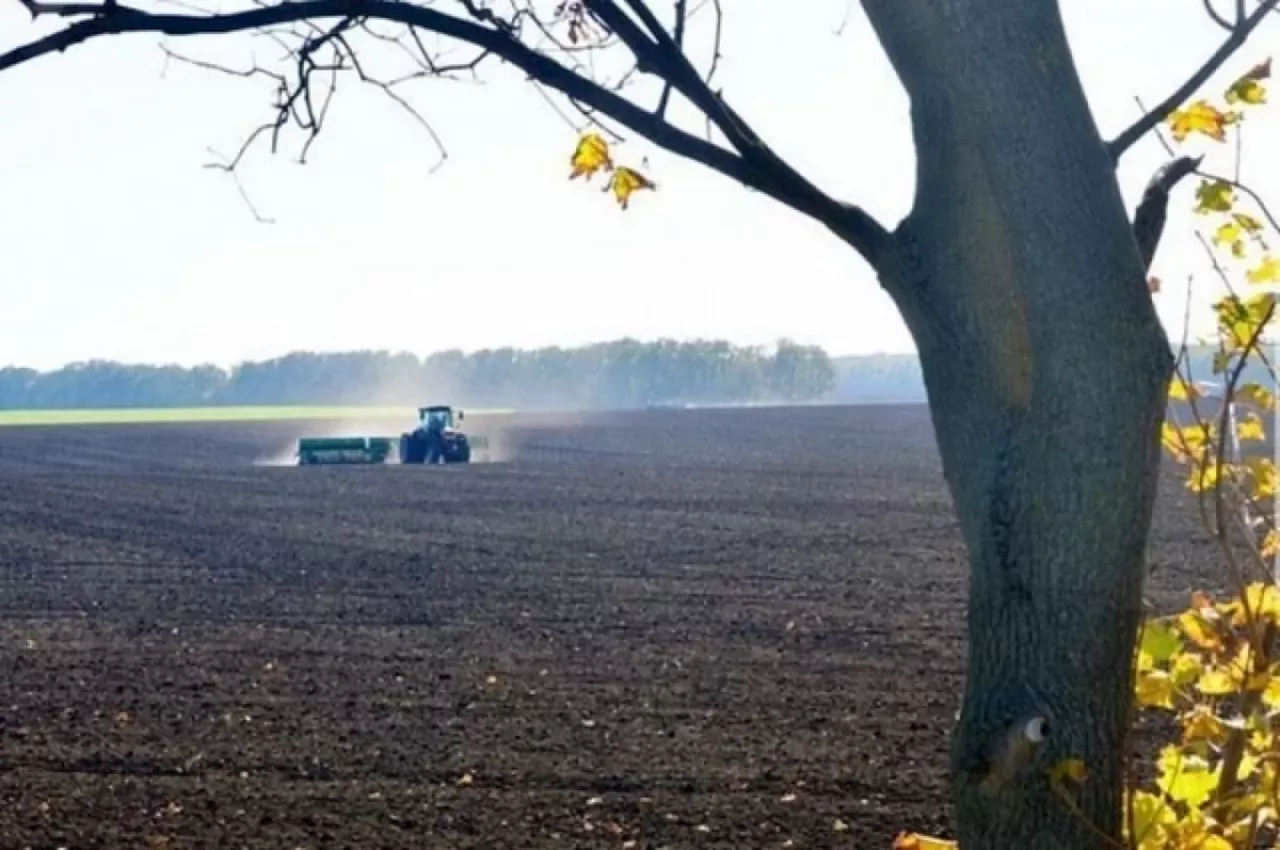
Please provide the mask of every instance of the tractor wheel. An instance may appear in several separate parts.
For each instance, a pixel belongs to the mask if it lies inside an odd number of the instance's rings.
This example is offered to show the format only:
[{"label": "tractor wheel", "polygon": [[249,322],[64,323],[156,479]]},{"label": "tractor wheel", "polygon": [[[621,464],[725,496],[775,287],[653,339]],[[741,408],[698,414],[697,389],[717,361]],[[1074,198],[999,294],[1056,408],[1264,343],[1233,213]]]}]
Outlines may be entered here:
[{"label": "tractor wheel", "polygon": [[426,458],[426,441],[420,432],[412,432],[401,436],[401,463],[417,465],[423,463]]}]

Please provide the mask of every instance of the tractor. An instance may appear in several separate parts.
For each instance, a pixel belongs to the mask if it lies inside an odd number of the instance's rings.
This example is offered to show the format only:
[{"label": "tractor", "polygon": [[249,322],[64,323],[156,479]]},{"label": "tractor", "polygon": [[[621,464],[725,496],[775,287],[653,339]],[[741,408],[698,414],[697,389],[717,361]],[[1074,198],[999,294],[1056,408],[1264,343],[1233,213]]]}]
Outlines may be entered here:
[{"label": "tractor", "polygon": [[[447,404],[418,408],[419,423],[415,429],[400,436],[398,444],[400,463],[417,465],[471,463],[473,449],[486,449],[488,444],[484,437],[467,435],[455,427],[455,411]],[[299,440],[297,455],[299,465],[364,464],[386,464],[396,447],[396,439],[389,437],[357,437],[308,437]],[[456,414],[459,424],[465,417],[460,409]]]},{"label": "tractor", "polygon": [[[454,409],[446,404],[419,408],[419,426],[413,431],[402,434],[400,438],[400,459],[402,464],[433,464],[470,463],[473,441],[464,433],[455,427]],[[459,410],[456,417],[459,424],[465,417],[463,411]]]}]

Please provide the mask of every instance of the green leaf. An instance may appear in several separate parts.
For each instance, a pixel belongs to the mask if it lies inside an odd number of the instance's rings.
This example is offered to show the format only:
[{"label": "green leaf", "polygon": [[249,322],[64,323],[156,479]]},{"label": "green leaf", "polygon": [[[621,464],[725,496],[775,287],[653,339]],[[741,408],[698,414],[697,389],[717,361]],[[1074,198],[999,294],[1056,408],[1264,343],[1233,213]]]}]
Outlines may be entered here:
[{"label": "green leaf", "polygon": [[1155,663],[1164,663],[1168,661],[1183,648],[1183,643],[1175,628],[1168,624],[1156,621],[1146,623],[1143,631],[1141,645],[1141,651],[1150,656]]},{"label": "green leaf", "polygon": [[1255,234],[1261,232],[1263,228],[1262,222],[1255,217],[1246,213],[1235,212],[1232,217],[1236,223],[1246,232],[1250,234]]},{"label": "green leaf", "polygon": [[1235,202],[1234,189],[1230,184],[1220,180],[1202,180],[1196,191],[1197,206],[1196,211],[1200,213],[1215,212],[1230,212]]},{"label": "green leaf", "polygon": [[1176,747],[1168,746],[1162,753],[1159,760],[1160,774],[1156,783],[1172,800],[1185,803],[1192,808],[1198,808],[1209,799],[1219,783],[1219,777],[1216,772],[1211,770],[1206,762],[1201,758],[1183,755]]},{"label": "green leaf", "polygon": [[1267,93],[1262,81],[1268,79],[1271,73],[1271,59],[1267,58],[1250,69],[1234,81],[1225,92],[1225,98],[1228,103],[1234,104],[1239,103],[1251,105],[1259,105],[1267,102],[1266,97]]}]

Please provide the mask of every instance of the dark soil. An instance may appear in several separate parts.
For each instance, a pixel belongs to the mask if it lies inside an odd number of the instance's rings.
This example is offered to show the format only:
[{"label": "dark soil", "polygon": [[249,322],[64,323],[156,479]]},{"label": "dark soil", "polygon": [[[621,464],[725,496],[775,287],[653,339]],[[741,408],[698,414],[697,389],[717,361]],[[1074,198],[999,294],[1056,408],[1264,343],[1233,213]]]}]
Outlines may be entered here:
[{"label": "dark soil", "polygon": [[[651,848],[885,847],[901,829],[948,834],[947,741],[964,677],[965,558],[924,407],[797,410],[667,411],[595,417],[467,421],[493,438],[500,462],[460,467],[310,468],[259,465],[307,430],[294,424],[0,429],[0,848]],[[1160,605],[1178,604],[1216,561],[1171,475],[1156,523],[1154,596]]]}]

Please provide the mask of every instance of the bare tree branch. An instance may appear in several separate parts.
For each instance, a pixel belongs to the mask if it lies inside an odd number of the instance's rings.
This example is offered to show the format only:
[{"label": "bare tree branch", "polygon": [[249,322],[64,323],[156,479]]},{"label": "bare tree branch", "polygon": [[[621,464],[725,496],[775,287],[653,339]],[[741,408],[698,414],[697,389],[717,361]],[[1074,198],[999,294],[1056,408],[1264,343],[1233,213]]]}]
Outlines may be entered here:
[{"label": "bare tree branch", "polygon": [[1134,216],[1133,229],[1144,264],[1144,269],[1149,270],[1166,224],[1170,192],[1177,183],[1196,170],[1204,157],[1183,156],[1167,164],[1157,171],[1148,183]]},{"label": "bare tree branch", "polygon": [[[683,54],[684,37],[686,24],[686,12],[687,0],[676,0],[675,7],[675,23],[674,42],[675,48]],[[663,88],[656,111],[658,116],[665,116],[667,106],[672,89],[672,83],[668,80]]]},{"label": "bare tree branch", "polygon": [[[21,0],[32,15],[83,18],[53,33],[0,54],[0,72],[100,37],[132,33],[159,33],[172,36],[210,35],[262,30],[269,27],[338,18],[342,29],[323,38],[324,43],[336,38],[353,22],[384,21],[433,32],[469,44],[512,64],[533,79],[589,109],[597,110],[670,152],[702,164],[823,223],[876,267],[893,243],[888,231],[863,210],[830,198],[777,157],[717,94],[711,93],[668,33],[650,38],[610,0],[585,0],[584,5],[608,24],[635,55],[643,70],[667,80],[728,135],[737,152],[728,150],[685,131],[522,43],[515,23],[470,0],[459,0],[473,21],[400,0],[298,0],[228,13],[203,15],[153,13],[107,0],[102,5]],[[307,108],[296,92],[288,108]],[[304,119],[314,124],[314,115],[304,115]]]},{"label": "bare tree branch", "polygon": [[[1108,146],[1113,162],[1118,162],[1122,155],[1145,134],[1164,120],[1189,98],[1242,46],[1265,17],[1276,8],[1280,0],[1263,0],[1252,13],[1238,18],[1226,40],[1187,81],[1153,109],[1116,137]],[[1216,21],[1222,24],[1226,21],[1209,8]],[[1238,5],[1238,12],[1243,13],[1243,1]]]},{"label": "bare tree branch", "polygon": [[640,70],[668,81],[712,122],[739,152],[745,165],[768,181],[768,188],[761,184],[755,187],[775,197],[788,196],[811,199],[805,203],[827,208],[827,218],[816,216],[875,265],[882,249],[890,242],[885,229],[860,208],[834,202],[775,154],[745,121],[716,93],[707,86],[683,52],[642,0],[624,0],[648,28],[648,34],[624,13],[613,0],[585,0],[585,5],[624,42],[637,58]]},{"label": "bare tree branch", "polygon": [[393,89],[394,82],[386,82],[371,75],[366,72],[356,53],[339,33],[337,40],[344,50],[361,81],[382,91],[386,97],[399,106],[421,126],[425,129],[437,146],[441,154],[441,159],[430,169],[434,171],[442,166],[448,155],[442,140],[428,121],[407,101]]},{"label": "bare tree branch", "polygon": [[637,57],[641,71],[659,76],[679,91],[710,119],[743,156],[751,156],[750,151],[764,149],[763,143],[750,127],[705,83],[674,38],[669,35],[643,0],[625,0],[649,31],[648,36],[617,8],[613,0],[586,0],[587,5],[622,39]]},{"label": "bare tree branch", "polygon": [[1213,0],[1202,0],[1206,13],[1212,21],[1225,30],[1231,32],[1235,28],[1234,24],[1219,13],[1213,6]]}]

